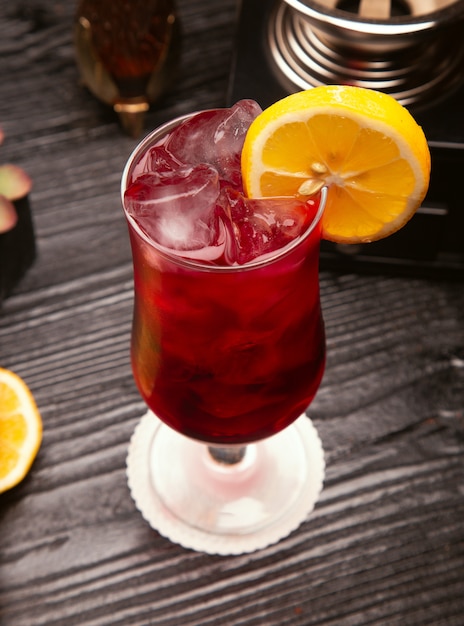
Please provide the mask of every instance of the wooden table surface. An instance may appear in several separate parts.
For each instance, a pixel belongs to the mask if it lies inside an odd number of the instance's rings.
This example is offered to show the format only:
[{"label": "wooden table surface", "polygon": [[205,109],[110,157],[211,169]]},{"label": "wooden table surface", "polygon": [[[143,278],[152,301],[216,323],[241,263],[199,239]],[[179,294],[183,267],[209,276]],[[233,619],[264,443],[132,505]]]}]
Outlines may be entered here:
[{"label": "wooden table surface", "polygon": [[[118,196],[122,168],[136,141],[122,134],[114,115],[79,84],[72,43],[72,23],[75,3],[68,0],[0,2],[0,125],[6,134],[0,157],[24,167],[35,181],[31,198],[38,250],[36,262],[0,311],[0,365],[21,375],[33,391],[44,421],[44,441],[28,477],[18,486],[0,496],[0,624],[7,626],[229,625],[233,626],[336,625],[461,626],[464,622],[464,290],[461,282],[321,272],[322,298],[327,330],[328,362],[322,386],[309,412],[324,443],[327,465],[326,485],[314,512],[299,529],[277,545],[249,555],[222,557],[195,553],[168,542],[145,523],[131,499],[124,474],[128,441],[144,409],[130,371],[129,346],[132,303],[132,267],[127,232]],[[177,82],[146,118],[146,131],[181,113],[224,104],[234,38],[235,0],[178,0],[184,44]]]}]

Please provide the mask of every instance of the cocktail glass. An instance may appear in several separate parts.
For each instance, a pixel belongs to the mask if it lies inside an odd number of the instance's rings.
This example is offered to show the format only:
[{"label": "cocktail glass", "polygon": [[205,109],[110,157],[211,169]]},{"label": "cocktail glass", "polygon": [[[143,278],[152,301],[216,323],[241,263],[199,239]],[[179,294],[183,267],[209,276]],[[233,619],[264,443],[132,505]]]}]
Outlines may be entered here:
[{"label": "cocktail glass", "polygon": [[[149,409],[132,436],[127,463],[128,479],[133,498],[146,520],[160,533],[183,546],[210,553],[231,554],[250,552],[278,541],[299,526],[313,508],[322,487],[324,471],[323,451],[317,433],[305,412],[320,385],[325,361],[325,336],[320,304],[318,273],[320,222],[326,199],[326,188],[321,191],[317,212],[305,234],[282,249],[243,265],[221,266],[204,264],[200,260],[186,259],[156,243],[139,226],[125,206],[133,258],[134,276],[134,309],[131,350],[133,374],[139,390]],[[128,160],[122,179],[123,204],[126,186],[144,153],[181,122],[177,119],[157,129],[140,143]]]}]

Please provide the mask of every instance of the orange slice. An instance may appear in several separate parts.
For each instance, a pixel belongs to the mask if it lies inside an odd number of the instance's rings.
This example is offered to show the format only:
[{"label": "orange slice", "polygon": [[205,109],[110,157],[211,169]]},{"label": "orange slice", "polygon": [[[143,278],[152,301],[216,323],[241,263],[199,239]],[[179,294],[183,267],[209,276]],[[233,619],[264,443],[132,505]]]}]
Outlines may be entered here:
[{"label": "orange slice", "polygon": [[42,421],[32,394],[23,380],[11,371],[0,368],[0,493],[5,491],[17,485],[25,476],[29,470],[41,444],[42,436]]},{"label": "orange slice", "polygon": [[409,112],[390,95],[359,87],[330,85],[318,87],[291,95],[270,106],[254,120],[247,133],[242,153],[242,170],[245,192],[250,197],[291,196],[313,195],[325,184],[328,188],[327,203],[322,220],[322,237],[339,243],[360,243],[378,240],[395,232],[409,220],[423,201],[428,188],[430,173],[430,154],[424,133]]}]

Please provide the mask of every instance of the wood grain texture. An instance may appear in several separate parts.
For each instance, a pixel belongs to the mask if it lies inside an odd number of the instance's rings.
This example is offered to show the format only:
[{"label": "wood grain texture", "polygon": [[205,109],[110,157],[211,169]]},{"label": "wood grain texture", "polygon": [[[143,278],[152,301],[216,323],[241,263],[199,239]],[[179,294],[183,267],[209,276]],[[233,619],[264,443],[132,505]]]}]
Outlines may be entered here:
[{"label": "wood grain texture", "polygon": [[[359,626],[461,626],[464,622],[464,290],[462,284],[401,278],[321,272],[322,299],[327,330],[328,362],[322,386],[309,411],[322,438],[327,458],[326,485],[315,511],[299,530],[277,545],[251,555],[223,558],[197,554],[172,544],[149,528],[132,503],[124,476],[128,440],[144,408],[133,382],[128,358],[132,302],[132,273],[128,239],[119,199],[119,182],[123,166],[136,142],[121,134],[116,117],[80,86],[74,59],[71,30],[75,3],[68,0],[20,0],[13,3],[0,1],[0,124],[6,135],[0,158],[23,166],[35,181],[31,196],[38,247],[38,260],[0,311],[0,365],[21,374],[33,391],[44,420],[44,443],[28,477],[16,488],[0,496],[0,625],[5,626],[123,626],[127,625],[194,626]],[[236,8],[234,0],[178,0],[183,29],[183,51],[178,77],[171,90],[147,116],[147,130],[178,114],[224,104],[232,49]]]}]

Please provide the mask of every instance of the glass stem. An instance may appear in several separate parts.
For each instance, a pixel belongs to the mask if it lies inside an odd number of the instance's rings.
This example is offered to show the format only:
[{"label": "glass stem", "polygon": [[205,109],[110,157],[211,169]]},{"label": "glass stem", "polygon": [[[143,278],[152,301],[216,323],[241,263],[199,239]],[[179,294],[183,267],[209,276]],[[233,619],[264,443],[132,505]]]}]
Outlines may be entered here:
[{"label": "glass stem", "polygon": [[246,451],[246,446],[228,446],[220,447],[208,446],[209,453],[214,460],[218,463],[225,465],[234,465],[242,461],[245,455]]}]

